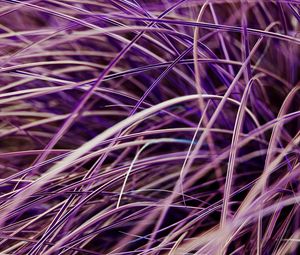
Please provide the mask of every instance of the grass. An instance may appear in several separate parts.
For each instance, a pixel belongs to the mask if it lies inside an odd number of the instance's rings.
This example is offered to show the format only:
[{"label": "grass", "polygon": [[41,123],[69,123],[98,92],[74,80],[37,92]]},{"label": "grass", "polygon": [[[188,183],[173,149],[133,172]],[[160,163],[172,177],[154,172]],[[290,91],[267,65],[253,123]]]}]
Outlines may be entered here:
[{"label": "grass", "polygon": [[123,0],[41,0],[13,1],[0,0],[0,250],[1,254],[33,255],[42,254],[180,255],[187,254],[241,254],[299,254],[300,223],[299,162],[300,125],[299,90],[300,2],[296,0],[259,1],[255,0],[176,0],[127,1]]}]

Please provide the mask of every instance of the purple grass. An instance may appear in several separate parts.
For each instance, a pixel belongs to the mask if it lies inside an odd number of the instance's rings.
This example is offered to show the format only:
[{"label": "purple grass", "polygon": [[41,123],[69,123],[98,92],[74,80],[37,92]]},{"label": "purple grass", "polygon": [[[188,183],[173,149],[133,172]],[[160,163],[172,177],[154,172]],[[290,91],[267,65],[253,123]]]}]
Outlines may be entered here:
[{"label": "purple grass", "polygon": [[216,0],[62,0],[0,0],[0,254],[33,255],[41,254],[180,255],[190,254],[279,255],[300,253],[300,147],[300,0],[236,0],[232,1]]}]

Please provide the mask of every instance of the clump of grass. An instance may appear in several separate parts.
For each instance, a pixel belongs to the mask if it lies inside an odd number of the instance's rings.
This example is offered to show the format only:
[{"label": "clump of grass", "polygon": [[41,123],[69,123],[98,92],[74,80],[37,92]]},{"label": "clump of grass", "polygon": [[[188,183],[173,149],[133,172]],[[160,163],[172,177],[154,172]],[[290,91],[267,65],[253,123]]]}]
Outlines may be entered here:
[{"label": "clump of grass", "polygon": [[51,0],[1,1],[0,10],[0,169],[0,254],[113,254],[163,254],[298,254],[300,233],[299,149],[300,135],[299,34],[300,6],[297,0],[255,1],[135,0],[131,1]]}]

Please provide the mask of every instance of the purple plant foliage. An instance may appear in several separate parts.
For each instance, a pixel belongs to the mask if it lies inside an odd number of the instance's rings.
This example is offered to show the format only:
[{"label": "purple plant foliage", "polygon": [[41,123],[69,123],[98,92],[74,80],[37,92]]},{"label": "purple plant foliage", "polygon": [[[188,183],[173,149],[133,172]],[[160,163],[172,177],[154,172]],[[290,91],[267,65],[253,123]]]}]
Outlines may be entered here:
[{"label": "purple plant foliage", "polygon": [[299,162],[300,122],[300,33],[300,0],[294,0],[67,0],[1,0],[0,6],[0,253],[22,255],[53,254],[168,255],[197,254],[268,255],[299,254],[300,228],[300,166]]}]

